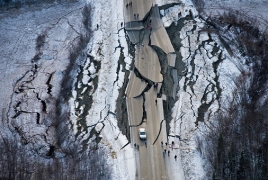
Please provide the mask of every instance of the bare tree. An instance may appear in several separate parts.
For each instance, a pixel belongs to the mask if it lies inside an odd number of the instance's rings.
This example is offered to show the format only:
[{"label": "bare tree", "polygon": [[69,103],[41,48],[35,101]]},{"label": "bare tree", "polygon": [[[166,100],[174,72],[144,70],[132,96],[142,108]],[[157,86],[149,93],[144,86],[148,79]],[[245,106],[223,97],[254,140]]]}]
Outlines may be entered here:
[{"label": "bare tree", "polygon": [[[232,41],[232,45],[228,47],[239,49],[241,54],[245,57],[248,71],[241,69],[241,74],[238,78],[234,80],[235,87],[229,99],[227,99],[227,105],[222,105],[220,110],[216,114],[215,119],[217,123],[212,130],[206,137],[207,142],[209,145],[210,149],[203,149],[199,142],[199,148],[210,162],[213,168],[212,179],[228,179],[263,180],[268,178],[268,135],[268,119],[267,115],[268,103],[267,92],[268,78],[268,51],[267,34],[261,33],[258,29],[258,22],[246,14],[232,10],[229,11],[219,16],[208,18],[208,24],[206,27],[209,33],[214,33],[220,36],[220,38],[225,38],[226,42]],[[236,35],[234,39],[228,39],[229,32]]]}]

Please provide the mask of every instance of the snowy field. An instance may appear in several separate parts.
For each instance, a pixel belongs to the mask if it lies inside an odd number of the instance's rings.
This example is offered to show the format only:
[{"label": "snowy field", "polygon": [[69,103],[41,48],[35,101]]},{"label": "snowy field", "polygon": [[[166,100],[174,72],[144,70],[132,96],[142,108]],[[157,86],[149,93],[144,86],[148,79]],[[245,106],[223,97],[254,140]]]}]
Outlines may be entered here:
[{"label": "snowy field", "polygon": [[[59,85],[68,62],[70,48],[77,43],[77,38],[85,33],[84,29],[82,29],[81,12],[84,5],[83,3],[78,2],[71,5],[70,4],[49,6],[36,6],[23,8],[9,12],[1,12],[0,29],[0,37],[1,43],[0,47],[1,75],[0,86],[1,109],[3,121],[1,127],[12,126],[11,130],[17,129],[22,133],[29,143],[28,146],[39,149],[39,154],[45,154],[49,149],[49,144],[55,144],[55,129],[51,125],[51,115],[55,107],[52,103],[58,95],[60,90]],[[4,123],[6,119],[8,124]]]},{"label": "snowy field", "polygon": [[[93,102],[92,107],[88,112],[86,118],[86,122],[88,126],[96,127],[97,130],[102,129],[101,134],[102,139],[100,143],[107,147],[110,159],[109,159],[113,172],[113,179],[134,179],[136,170],[135,169],[135,161],[133,148],[129,145],[121,150],[122,147],[128,143],[128,141],[125,136],[121,133],[117,125],[117,121],[114,115],[116,106],[116,100],[118,96],[118,90],[123,84],[124,78],[124,74],[122,71],[122,66],[117,67],[121,49],[124,54],[126,65],[125,69],[129,69],[129,65],[132,57],[129,57],[128,53],[128,49],[125,37],[124,29],[120,25],[124,18],[123,15],[123,0],[109,0],[103,1],[93,0],[87,2],[91,3],[93,11],[92,18],[93,37],[88,45],[88,54],[94,58],[94,60],[101,62],[101,68],[97,74],[95,73],[94,64],[90,63],[90,59],[88,58],[83,70],[83,78],[81,83],[84,84],[93,85],[89,81],[94,76],[98,76],[98,88],[93,87],[94,91],[92,95]],[[75,115],[75,108],[76,100],[71,98],[70,102],[70,106],[73,106],[73,115]],[[71,118],[74,125],[74,133],[76,133],[77,124],[76,122],[77,118],[74,116]],[[87,139],[90,134],[84,134],[85,130],[82,134],[82,139]],[[119,72],[117,74],[117,68],[119,68]],[[72,94],[76,94],[75,90]],[[92,76],[88,76],[89,73]]]},{"label": "snowy field", "polygon": [[227,0],[223,1],[215,0],[212,1],[205,1],[205,11],[208,15],[212,12],[212,15],[217,15],[222,13],[224,8],[226,9],[231,8],[238,11],[238,12],[243,13],[247,15],[251,18],[256,18],[259,22],[259,26],[263,32],[267,30],[268,20],[267,22],[268,16],[267,10],[268,8],[268,1],[266,0],[238,0]]}]

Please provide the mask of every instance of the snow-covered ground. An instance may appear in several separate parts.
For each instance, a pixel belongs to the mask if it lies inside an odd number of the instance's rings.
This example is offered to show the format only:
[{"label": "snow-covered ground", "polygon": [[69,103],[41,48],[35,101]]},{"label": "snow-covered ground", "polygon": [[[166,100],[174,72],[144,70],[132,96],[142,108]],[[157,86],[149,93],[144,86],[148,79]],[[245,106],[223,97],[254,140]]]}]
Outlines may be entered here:
[{"label": "snow-covered ground", "polygon": [[58,96],[60,88],[59,84],[68,63],[69,53],[69,49],[77,43],[77,38],[85,33],[82,27],[82,20],[81,12],[84,5],[81,1],[72,4],[68,4],[45,6],[41,5],[39,6],[27,7],[8,12],[1,12],[0,29],[0,64],[1,79],[0,82],[0,98],[1,102],[0,106],[2,114],[3,122],[1,126],[7,128],[6,123],[19,131],[24,137],[27,143],[30,148],[39,149],[39,154],[45,154],[49,149],[49,144],[55,144],[55,130],[53,126],[50,126],[52,119],[51,115],[55,108],[53,104],[53,98]]},{"label": "snow-covered ground", "polygon": [[258,20],[258,24],[260,28],[262,31],[266,31],[268,24],[268,20],[267,22],[268,16],[267,10],[268,8],[268,4],[267,0],[227,0],[223,1],[217,0],[214,0],[210,1],[204,1],[205,3],[205,12],[209,15],[217,15],[225,10],[229,8],[236,10],[240,13],[244,14],[250,17],[250,18],[254,18]]},{"label": "snow-covered ground", "polygon": [[[205,138],[210,129],[217,124],[213,119],[214,114],[220,106],[223,106],[227,98],[231,98],[235,78],[240,74],[245,60],[238,51],[234,52],[235,56],[231,56],[221,43],[217,36],[213,35],[209,38],[207,32],[199,32],[204,25],[204,22],[196,16],[196,11],[190,2],[181,1],[184,6],[176,5],[160,12],[164,16],[162,19],[166,27],[169,27],[172,22],[184,17],[191,11],[194,18],[193,20],[184,21],[184,26],[179,33],[180,35],[182,46],[180,49],[183,61],[186,65],[185,74],[179,82],[180,89],[177,95],[179,100],[176,103],[173,109],[173,119],[170,125],[172,135],[177,135],[181,138],[174,141],[178,143],[181,150],[181,157],[186,179],[208,179],[207,175],[211,172],[211,168],[204,158],[202,153],[199,148],[197,139],[201,139],[203,146],[207,146]],[[261,1],[259,2],[248,1],[244,2],[232,1],[224,1],[224,7],[231,7],[238,10],[246,12],[250,16],[260,19],[262,30],[267,27],[266,17],[267,3]],[[213,12],[214,15],[221,11],[220,6],[220,1],[206,1],[207,14]],[[202,115],[203,108],[207,110]],[[178,12],[180,12],[181,17],[178,17]],[[217,52],[213,51],[218,48]],[[208,104],[211,105],[206,109]]]},{"label": "snow-covered ground", "polygon": [[[43,125],[45,119],[49,118],[43,111],[42,102],[46,103],[45,112],[51,112],[55,107],[49,103],[50,99],[59,95],[60,87],[60,80],[64,71],[68,65],[69,51],[80,35],[84,35],[85,29],[83,28],[81,12],[86,3],[90,3],[92,10],[91,14],[93,33],[90,42],[87,47],[87,53],[97,61],[101,63],[101,69],[96,73],[96,68],[89,58],[85,62],[83,72],[83,77],[79,85],[87,85],[87,88],[94,86],[89,80],[98,76],[98,88],[93,87],[94,92],[91,92],[93,101],[92,106],[86,117],[87,126],[95,125],[93,127],[89,127],[87,132],[96,126],[96,130],[101,132],[102,139],[99,145],[106,148],[113,174],[113,179],[135,179],[135,162],[133,148],[129,145],[121,150],[122,147],[128,143],[127,139],[120,131],[117,125],[117,121],[114,115],[116,106],[116,100],[118,96],[118,90],[123,84],[124,79],[123,66],[118,64],[121,49],[123,51],[126,64],[124,68],[128,69],[131,62],[131,58],[128,54],[128,50],[124,30],[120,25],[124,20],[123,13],[123,0],[88,0],[75,3],[45,5],[27,7],[11,12],[2,12],[0,16],[0,38],[1,42],[0,46],[1,76],[0,98],[1,102],[2,117],[8,116],[10,121],[14,116],[18,115],[15,121],[12,125],[19,127],[31,144],[45,154],[48,149],[47,143],[54,144],[54,131],[51,126]],[[79,123],[75,114],[75,106],[79,105],[75,100],[77,94],[74,89],[73,98],[68,102],[72,108],[71,118],[72,126],[71,136],[75,136]],[[82,130],[79,140],[86,139],[89,135]],[[40,47],[37,47],[36,39],[44,34]],[[26,87],[21,93],[14,93],[13,91],[19,90]],[[36,62],[34,59],[37,54],[41,57]],[[17,114],[17,111],[27,111],[27,113]],[[49,85],[52,85],[51,92],[48,93]],[[43,133],[47,139],[42,139]],[[42,117],[36,121],[38,115]],[[119,73],[116,72],[119,65]],[[40,150],[38,146],[44,147]],[[82,112],[84,107],[80,107]]]},{"label": "snow-covered ground", "polygon": [[[167,28],[172,22],[189,15],[190,10],[194,20],[185,20],[181,31],[179,31],[182,47],[179,49],[186,67],[185,74],[179,82],[178,100],[173,108],[173,119],[170,124],[171,135],[176,135],[181,137],[173,139],[179,146],[183,169],[185,175],[185,179],[207,179],[207,173],[210,173],[210,169],[209,165],[202,156],[202,152],[199,151],[197,140],[198,137],[205,143],[205,134],[210,131],[210,126],[214,125],[211,121],[214,113],[218,110],[221,102],[231,94],[234,79],[238,76],[240,72],[234,63],[236,58],[240,57],[238,53],[236,57],[231,57],[221,44],[217,36],[212,36],[211,40],[206,32],[200,32],[204,24],[203,20],[199,19],[195,8],[192,3],[187,1],[181,3],[185,5],[177,5],[161,11],[163,16],[162,20]],[[178,13],[180,13],[180,17],[178,17]],[[210,104],[206,110],[207,105]]]},{"label": "snow-covered ground", "polygon": [[[117,126],[117,121],[113,114],[109,114],[109,111],[115,112],[115,102],[118,95],[118,90],[122,85],[124,73],[116,74],[117,64],[120,53],[120,48],[115,48],[119,46],[124,47],[123,51],[125,60],[128,66],[131,62],[131,57],[128,57],[128,51],[125,36],[123,29],[120,29],[120,23],[123,22],[123,5],[121,1],[117,1],[117,3],[113,1],[106,2],[94,1],[93,5],[94,13],[93,26],[94,30],[93,37],[89,45],[89,54],[94,57],[94,59],[101,62],[101,69],[98,73],[99,80],[98,87],[92,96],[93,100],[92,108],[89,110],[89,114],[87,116],[87,124],[90,126],[101,122],[105,125],[101,133],[103,140],[99,143],[103,143],[106,146],[110,147],[110,152],[112,155],[110,159],[113,167],[113,175],[114,179],[135,179],[136,168],[135,159],[132,145],[127,145],[124,149],[120,150],[121,147],[128,143],[126,138],[119,130]],[[171,179],[188,179],[189,175],[184,177],[184,172],[185,166],[190,167],[190,165],[182,165],[180,148],[179,147],[171,151],[170,159],[168,159],[166,165]],[[82,83],[87,84],[91,77],[84,77],[91,71],[93,64],[92,66],[84,65],[89,69],[83,69],[83,79]],[[181,10],[184,16],[186,16],[185,10],[192,9],[193,12],[196,12],[192,5],[183,7],[175,6]],[[173,3],[179,1],[174,1],[166,2],[160,1],[155,3],[162,5],[166,3]],[[74,98],[69,103],[74,106],[76,103]],[[83,134],[83,139],[87,139],[90,134]],[[174,155],[178,155],[178,161],[175,162]],[[178,173],[177,169],[178,166],[182,167]],[[200,163],[196,167],[201,163],[200,158],[195,161]],[[174,139],[170,138],[169,141],[177,141]],[[75,108],[73,108],[73,114],[75,114]],[[197,175],[202,176],[202,174],[196,173]],[[110,11],[108,7],[113,7]],[[99,29],[97,29],[97,24],[99,25]],[[75,117],[73,117],[73,121],[75,122]],[[197,171],[194,168],[192,172]],[[119,70],[123,70],[121,66]],[[74,131],[76,131],[74,125]],[[179,13],[175,13],[173,15],[177,14]],[[198,171],[199,173],[202,169]]]},{"label": "snow-covered ground", "polygon": [[[42,100],[48,104],[46,111],[52,111],[55,106],[49,106],[50,95],[48,94],[49,84],[53,85],[51,93],[53,97],[57,97],[60,87],[58,82],[67,66],[68,62],[69,50],[81,34],[85,33],[82,23],[81,11],[86,3],[90,3],[92,8],[92,27],[93,33],[87,48],[87,53],[90,57],[86,58],[82,71],[83,77],[76,80],[79,87],[87,87],[81,92],[86,92],[87,88],[92,88],[88,95],[92,96],[92,103],[85,120],[87,128],[78,121],[77,109],[79,108],[79,114],[83,113],[85,106],[78,103],[78,98],[83,98],[83,95],[76,92],[75,87],[73,89],[73,97],[68,101],[71,108],[71,132],[73,136],[80,131],[79,140],[87,140],[90,135],[89,132],[94,128],[99,132],[102,139],[99,144],[106,148],[109,157],[108,161],[112,168],[112,178],[118,180],[135,179],[136,165],[133,147],[129,144],[121,150],[121,148],[128,143],[126,136],[122,134],[117,124],[116,114],[116,101],[124,80],[123,68],[129,69],[132,59],[129,53],[124,31],[120,24],[124,21],[123,0],[86,0],[70,4],[60,5],[54,4],[48,7],[38,6],[33,9],[24,8],[11,12],[1,12],[0,17],[0,70],[1,74],[0,87],[0,105],[3,121],[7,115],[15,116],[17,110],[30,112],[23,115],[12,123],[22,128],[27,137],[41,136],[34,140],[41,140],[36,144],[43,145],[49,143],[53,144],[55,140],[53,137],[54,129],[41,125],[50,116],[41,114],[40,122],[36,124],[37,112],[43,111]],[[240,58],[238,53],[236,57],[231,57],[215,35],[210,42],[206,32],[198,32],[204,25],[203,21],[197,17],[197,12],[191,1],[185,0],[180,1],[170,0],[156,0],[154,4],[163,5],[170,3],[182,3],[161,11],[163,22],[166,28],[173,22],[188,15],[191,10],[195,20],[185,21],[180,34],[182,46],[180,50],[183,60],[186,65],[185,75],[179,82],[180,89],[177,94],[178,100],[173,108],[173,119],[170,124],[170,135],[178,135],[181,139],[170,137],[169,141],[175,141],[176,147],[171,153],[171,158],[167,163],[171,179],[206,179],[206,173],[209,168],[198,150],[196,139],[208,131],[211,124],[209,120],[225,98],[231,94],[233,80],[240,72],[235,63],[235,58]],[[256,7],[265,13],[267,3],[263,0],[258,3],[252,1],[244,6],[245,10],[258,18],[266,19],[267,13],[255,14]],[[203,121],[197,121],[200,106],[205,103],[211,103],[204,116]],[[36,39],[44,33],[44,44],[37,48]],[[126,67],[118,63],[122,51]],[[31,60],[40,52],[40,59],[35,63]],[[235,1],[228,1],[229,5],[237,7],[239,3]],[[23,94],[13,92],[27,86]],[[221,53],[221,59],[216,69],[214,64]],[[91,80],[98,77],[98,84],[96,88]],[[43,133],[49,137],[45,142],[42,138]],[[49,147],[45,146],[40,152],[47,152]],[[181,166],[180,172],[176,172],[176,166]],[[175,154],[179,156],[177,162],[173,158]],[[94,61],[100,63],[99,71]],[[213,52],[213,48],[219,48],[217,52]],[[221,96],[217,97],[219,91],[221,87]],[[195,82],[191,89],[190,82]],[[38,73],[36,73],[35,64],[37,65]],[[181,12],[180,18],[177,13]],[[196,25],[196,29],[192,30]]]},{"label": "snow-covered ground", "polygon": [[[116,118],[114,114],[116,110],[116,100],[118,96],[118,91],[120,87],[122,87],[124,79],[123,67],[118,63],[121,51],[124,53],[124,60],[126,63],[126,69],[129,69],[129,65],[131,62],[131,57],[128,56],[128,49],[126,40],[124,30],[121,26],[121,22],[124,22],[123,0],[105,0],[101,1],[97,0],[88,0],[87,2],[91,4],[92,10],[92,28],[93,32],[91,40],[88,46],[88,54],[101,64],[100,70],[96,73],[96,68],[88,57],[82,72],[83,78],[80,83],[87,85],[93,89],[90,94],[93,100],[92,105],[86,117],[86,122],[87,126],[93,126],[86,129],[89,131],[97,125],[95,129],[98,130],[102,129],[100,133],[102,138],[100,144],[106,147],[109,157],[108,161],[112,168],[112,175],[113,179],[135,179],[136,168],[133,148],[129,145],[122,149],[121,148],[128,143],[126,136],[121,133],[118,127]],[[77,121],[77,117],[75,113],[76,98],[78,97],[74,89],[74,97],[69,103],[72,108],[72,119],[74,133],[77,133],[77,127],[81,125]],[[93,86],[92,82],[90,80],[94,79],[98,75],[98,83],[97,88]],[[90,134],[86,134],[84,130],[81,135],[83,140],[87,139]],[[119,68],[119,72],[117,74],[117,68]]]}]

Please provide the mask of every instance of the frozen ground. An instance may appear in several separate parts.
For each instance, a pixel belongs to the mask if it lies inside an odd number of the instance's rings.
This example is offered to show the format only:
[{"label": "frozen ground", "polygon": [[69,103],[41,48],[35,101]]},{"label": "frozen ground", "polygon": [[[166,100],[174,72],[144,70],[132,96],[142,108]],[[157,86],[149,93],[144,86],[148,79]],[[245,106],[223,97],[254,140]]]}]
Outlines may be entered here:
[{"label": "frozen ground", "polygon": [[[213,35],[210,38],[206,32],[200,32],[205,23],[197,17],[196,11],[190,2],[181,2],[186,6],[176,5],[160,12],[164,16],[162,19],[166,27],[169,27],[173,21],[180,19],[181,23],[175,23],[175,29],[183,24],[182,29],[175,32],[180,35],[177,41],[181,41],[180,53],[182,57],[182,60],[185,65],[184,75],[179,82],[178,100],[173,109],[173,119],[170,124],[171,130],[170,136],[179,136],[179,138],[175,138],[175,142],[179,145],[183,168],[186,179],[207,179],[207,173],[211,173],[208,163],[203,160],[202,153],[198,147],[197,138],[201,138],[201,141],[205,144],[205,135],[216,122],[212,121],[215,111],[224,104],[226,97],[230,97],[234,84],[233,80],[240,74],[239,66],[241,69],[244,60],[241,56],[239,52],[234,52],[235,56],[230,56],[217,37]],[[257,8],[263,4],[268,5],[263,2],[258,3],[252,2],[247,2],[241,7],[242,3],[228,1],[224,1],[227,5],[236,9],[242,9],[257,18],[265,19],[266,14],[261,14],[265,12],[265,7]],[[216,7],[215,1],[207,1],[208,12],[216,13],[213,8]],[[194,19],[187,20],[183,18],[188,15],[190,10]],[[255,14],[254,12],[258,11],[260,8],[260,12]],[[176,39],[176,35],[171,36]],[[178,18],[178,11],[180,14]],[[179,47],[173,47],[176,49]]]},{"label": "frozen ground", "polygon": [[[83,77],[76,80],[77,86],[84,88],[81,94],[73,90],[73,98],[68,102],[72,108],[70,127],[70,136],[75,136],[78,132],[77,127],[81,127],[77,108],[82,115],[85,105],[77,102],[77,98],[84,98],[83,92],[90,93],[85,96],[92,95],[92,107],[85,118],[86,124],[81,130],[78,139],[82,140],[87,139],[91,130],[96,126],[96,131],[100,132],[102,139],[100,146],[105,146],[110,159],[110,163],[113,173],[113,179],[135,179],[135,164],[133,150],[129,145],[121,150],[122,147],[128,143],[126,137],[122,134],[117,126],[117,121],[114,115],[115,111],[115,105],[118,94],[118,89],[122,86],[124,75],[122,68],[129,69],[130,59],[128,52],[124,31],[120,26],[123,21],[123,1],[92,1],[88,0],[74,3],[33,6],[7,12],[0,12],[0,39],[1,81],[0,94],[2,118],[8,122],[0,124],[2,128],[9,126],[26,139],[29,148],[37,151],[41,155],[46,155],[51,145],[55,144],[55,130],[52,124],[53,119],[50,115],[55,113],[55,100],[59,96],[61,80],[69,63],[70,50],[77,45],[79,37],[85,35],[86,31],[82,23],[82,10],[86,3],[91,3],[92,27],[93,33],[87,48],[88,59],[80,61],[84,67],[81,72]],[[121,52],[124,53],[124,67],[118,63]],[[91,80],[98,77],[97,88]]]},{"label": "frozen ground", "polygon": [[[39,154],[46,154],[51,145],[55,144],[55,129],[51,125],[52,121],[51,112],[55,109],[54,102],[59,93],[60,87],[59,85],[64,71],[68,65],[69,51],[72,46],[77,44],[77,38],[85,34],[85,30],[83,29],[81,12],[84,5],[83,3],[78,2],[71,4],[48,6],[39,6],[27,7],[9,12],[1,12],[0,29],[0,37],[1,41],[0,45],[1,77],[0,98],[1,102],[0,106],[3,120],[7,120],[7,125],[22,135],[22,133],[28,146],[35,149],[39,149]],[[3,123],[1,127],[5,127]]]},{"label": "frozen ground", "polygon": [[217,0],[213,0],[211,1],[204,1],[205,3],[205,11],[208,15],[211,13],[214,15],[216,15],[223,12],[223,8],[227,8],[225,9],[231,8],[235,10],[238,10],[239,12],[247,14],[249,17],[257,19],[259,21],[259,25],[262,30],[265,31],[267,30],[268,20],[267,22],[268,16],[267,10],[268,8],[268,4],[266,0],[238,0],[229,0],[221,1]]},{"label": "frozen ground", "polygon": [[[18,128],[35,148],[44,154],[49,150],[49,145],[54,144],[54,129],[50,125],[50,116],[48,112],[53,111],[52,99],[58,96],[60,88],[59,83],[68,64],[69,51],[77,42],[77,38],[85,33],[82,23],[81,11],[87,1],[92,4],[92,27],[93,33],[87,48],[88,57],[84,62],[83,67],[77,77],[75,86],[69,104],[71,108],[70,132],[73,136],[79,133],[79,139],[89,143],[99,136],[101,145],[106,147],[113,174],[113,179],[135,179],[136,166],[133,148],[129,145],[121,149],[128,141],[118,128],[115,109],[119,88],[123,86],[124,76],[124,69],[129,70],[132,59],[128,52],[128,48],[124,32],[120,25],[124,18],[123,5],[123,0],[88,0],[62,5],[41,6],[29,9],[24,8],[10,12],[0,12],[0,65],[1,78],[0,94],[2,118],[8,120],[8,124]],[[170,124],[171,130],[169,142],[175,141],[176,149],[172,151],[171,158],[167,163],[171,179],[206,179],[206,172],[208,168],[202,158],[202,154],[197,150],[196,137],[200,136],[208,130],[211,122],[208,120],[219,106],[220,101],[230,94],[232,81],[240,72],[235,65],[234,60],[220,44],[216,36],[209,39],[208,34],[198,32],[203,26],[202,20],[197,18],[197,12],[190,1],[180,1],[182,6],[176,5],[161,13],[166,28],[173,22],[188,16],[190,9],[194,16],[193,20],[183,20],[184,25],[179,33],[182,45],[179,51],[185,64],[185,75],[179,81],[179,90],[177,94],[178,100],[173,108],[173,119]],[[258,15],[253,11],[259,8],[260,12],[265,12],[265,2],[255,3],[247,2],[249,8],[243,7],[258,18],[266,19],[266,13]],[[198,120],[199,108],[203,104],[211,104],[202,115],[205,119]],[[91,108],[87,109],[88,104],[83,101],[85,91],[90,98]],[[175,3],[179,1],[155,0],[159,6],[169,3]],[[101,134],[93,134],[93,140],[88,140],[90,132],[94,129]],[[227,1],[230,6],[238,7],[237,2]],[[183,168],[178,172],[174,170],[180,163]],[[120,58],[124,59],[125,64],[117,63]],[[179,157],[178,162],[172,158],[175,154]],[[97,85],[92,81],[97,77]],[[174,138],[173,135],[177,135],[181,138]],[[38,37],[42,39],[36,44]],[[218,96],[221,88],[221,97]],[[5,123],[1,123],[2,129]],[[48,136],[44,140],[43,135]],[[177,13],[181,12],[180,18]]]},{"label": "frozen ground", "polygon": [[[100,143],[107,147],[109,155],[110,153],[109,159],[113,172],[113,179],[134,179],[135,175],[135,161],[133,149],[129,144],[124,149],[120,149],[129,142],[128,141],[125,136],[121,133],[117,125],[117,120],[115,116],[116,100],[118,96],[118,90],[123,85],[124,75],[123,68],[129,69],[129,65],[131,62],[131,57],[128,56],[128,49],[123,28],[121,28],[121,22],[123,22],[123,0],[110,0],[98,1],[98,0],[87,1],[92,4],[93,13],[92,18],[93,35],[88,47],[88,53],[91,59],[88,57],[81,74],[83,74],[83,78],[77,79],[79,87],[92,88],[88,95],[90,95],[92,99],[92,104],[86,115],[82,121],[78,121],[82,117],[78,114],[83,114],[85,105],[83,103],[79,103],[79,98],[84,98],[85,96],[74,91],[74,98],[69,101],[71,107],[72,105],[72,121],[74,133],[78,133],[78,128],[82,126],[81,135],[82,140],[86,140],[90,134],[85,132],[91,131],[96,125],[96,129],[101,129],[100,134],[101,139]],[[120,53],[123,53],[123,57],[126,64],[119,64]],[[98,72],[96,70],[95,61],[100,62],[100,68]],[[97,87],[92,83],[92,79],[96,78],[96,75],[98,79]],[[80,112],[76,112],[78,108]]]},{"label": "frozen ground", "polygon": [[[196,138],[200,137],[208,131],[212,122],[210,122],[214,112],[218,109],[220,102],[224,102],[225,97],[230,95],[233,79],[240,73],[235,63],[240,57],[238,53],[236,57],[231,57],[221,44],[216,36],[209,37],[207,33],[198,31],[203,27],[204,23],[198,18],[197,13],[193,5],[190,1],[180,1],[182,6],[175,5],[162,13],[165,26],[168,27],[172,21],[185,18],[191,11],[194,19],[182,21],[184,25],[179,34],[182,45],[180,52],[182,56],[182,60],[185,64],[185,75],[179,82],[178,100],[173,109],[173,119],[169,126],[171,127],[169,141],[175,141],[176,149],[171,152],[171,159],[167,163],[171,179],[206,179],[206,173],[209,169],[206,162],[202,159],[202,154],[197,148]],[[90,109],[86,119],[87,125],[94,125],[101,121],[105,126],[102,131],[101,135],[104,139],[100,142],[110,147],[114,173],[114,179],[131,179],[135,178],[135,161],[132,147],[128,145],[122,150],[119,149],[127,143],[126,137],[121,134],[117,126],[117,121],[111,112],[115,112],[115,101],[118,94],[118,90],[122,85],[123,77],[124,73],[120,71],[118,74],[116,68],[123,69],[123,65],[116,64],[122,49],[125,63],[128,70],[132,57],[129,57],[124,32],[120,27],[123,17],[122,1],[94,1],[94,16],[99,17],[93,20],[93,28],[99,24],[99,30],[95,29],[93,38],[89,46],[89,53],[96,60],[101,62],[101,68],[98,74],[99,78],[99,83],[97,88],[92,96],[93,100],[92,108]],[[155,2],[160,6],[169,3],[178,3],[178,1],[159,1]],[[180,172],[175,171],[174,166],[183,166]],[[176,153],[179,158],[178,162],[172,159]],[[84,134],[83,139],[86,139],[88,135]],[[109,11],[109,7],[113,7],[113,11]],[[176,134],[181,138],[173,138]],[[93,71],[90,68],[83,71]],[[178,18],[178,12],[182,15]],[[71,101],[70,104],[76,104]]]}]

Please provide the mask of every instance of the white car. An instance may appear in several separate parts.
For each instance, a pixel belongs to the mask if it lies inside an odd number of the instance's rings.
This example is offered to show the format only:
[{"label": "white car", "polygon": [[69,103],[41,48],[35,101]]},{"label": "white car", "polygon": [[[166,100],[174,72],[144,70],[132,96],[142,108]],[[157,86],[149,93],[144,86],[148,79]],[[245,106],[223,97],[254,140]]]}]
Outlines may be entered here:
[{"label": "white car", "polygon": [[139,136],[141,140],[146,140],[146,133],[145,128],[139,128]]}]

